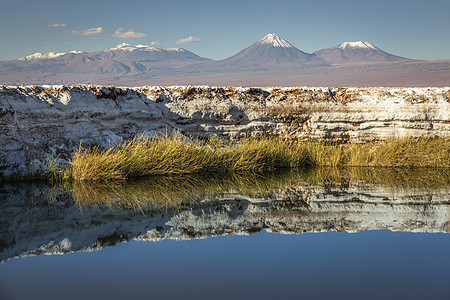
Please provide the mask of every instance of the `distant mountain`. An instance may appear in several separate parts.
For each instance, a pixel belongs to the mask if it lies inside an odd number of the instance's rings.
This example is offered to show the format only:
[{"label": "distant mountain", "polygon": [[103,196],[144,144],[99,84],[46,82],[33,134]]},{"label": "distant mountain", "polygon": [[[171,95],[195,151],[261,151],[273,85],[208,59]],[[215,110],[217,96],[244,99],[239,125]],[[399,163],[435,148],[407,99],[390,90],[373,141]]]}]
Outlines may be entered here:
[{"label": "distant mountain", "polygon": [[328,65],[323,59],[318,57],[314,54],[308,54],[298,49],[288,42],[275,34],[268,34],[247,48],[228,58],[217,62],[216,66],[226,67],[247,68],[252,68],[256,67],[260,68],[267,67],[293,67],[316,66],[324,66]]},{"label": "distant mountain", "polygon": [[57,53],[51,52],[46,54],[38,53],[20,58],[14,61],[0,62],[0,72],[35,72],[36,77],[46,72],[59,73],[95,73],[99,74],[108,73],[112,73],[116,76],[130,73],[135,74],[146,72],[151,72],[155,69],[161,69],[179,67],[192,63],[211,61],[184,49],[178,48],[172,48],[162,49],[143,45],[133,46],[129,44],[121,44],[116,47],[96,52],[88,52],[73,51],[66,53]]},{"label": "distant mountain", "polygon": [[[67,54],[67,53],[59,53],[51,52],[43,54],[39,52],[31,55],[19,58],[18,60],[24,61],[28,61],[38,59],[46,59],[58,57]],[[68,53],[74,53],[78,54],[83,52],[79,51],[74,50],[69,52]]]},{"label": "distant mountain", "polygon": [[210,61],[210,59],[203,58],[187,50],[180,48],[159,48],[143,45],[133,46],[124,42],[116,47],[97,52],[92,52],[91,55],[96,55],[102,57],[109,58],[124,62],[126,61],[145,62],[156,62],[179,61],[183,61],[187,62],[192,61],[196,62],[201,61]]},{"label": "distant mountain", "polygon": [[411,59],[400,57],[386,52],[365,41],[359,41],[355,42],[345,42],[335,47],[324,49],[314,52],[316,56],[321,58],[331,64],[344,64],[367,63],[379,63],[412,61]]},{"label": "distant mountain", "polygon": [[317,51],[312,54],[303,52],[275,34],[268,34],[247,48],[232,56],[223,60],[217,61],[201,57],[190,51],[180,48],[159,48],[143,45],[134,46],[126,43],[104,50],[92,52],[71,51],[66,53],[37,53],[9,61],[0,61],[0,85],[41,84],[83,84],[88,83],[97,84],[134,86],[139,85],[203,84],[222,85],[315,85],[332,86],[343,85],[347,86],[358,85],[376,86],[381,85],[420,85],[447,86],[450,79],[450,61],[418,61],[397,56],[386,52],[367,42],[346,42],[334,47]]}]

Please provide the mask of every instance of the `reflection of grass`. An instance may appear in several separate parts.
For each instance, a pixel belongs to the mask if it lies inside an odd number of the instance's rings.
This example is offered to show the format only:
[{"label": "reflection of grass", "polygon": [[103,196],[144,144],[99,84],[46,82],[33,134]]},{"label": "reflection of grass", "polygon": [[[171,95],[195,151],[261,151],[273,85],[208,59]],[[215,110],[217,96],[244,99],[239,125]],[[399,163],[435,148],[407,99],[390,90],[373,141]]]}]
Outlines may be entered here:
[{"label": "reflection of grass", "polygon": [[[92,181],[122,180],[141,176],[164,175],[254,173],[259,173],[281,169],[303,167],[307,165],[320,166],[365,166],[388,167],[425,167],[450,168],[450,139],[436,138],[411,138],[391,139],[380,142],[372,142],[364,144],[341,144],[322,142],[299,142],[271,137],[245,139],[238,142],[222,142],[207,143],[196,140],[187,141],[179,135],[170,137],[152,138],[140,136],[127,142],[104,149],[98,147],[84,148],[80,146],[62,177],[69,180]],[[61,177],[51,168],[55,178]]]},{"label": "reflection of grass", "polygon": [[405,190],[410,189],[418,191],[427,191],[450,190],[450,169],[446,168],[441,169],[431,168],[387,168],[365,167],[349,167],[343,168],[323,167],[321,168],[312,168],[298,173],[300,181],[308,185],[313,185],[332,184],[344,186],[357,182],[374,186],[381,186],[388,190]]},{"label": "reflection of grass", "polygon": [[186,202],[199,201],[232,191],[244,195],[251,197],[265,197],[270,192],[290,184],[292,179],[289,172],[282,173],[273,173],[269,176],[258,175],[244,176],[233,174],[218,177],[182,176],[168,176],[148,177],[144,179],[138,179],[126,181],[111,181],[101,182],[75,181],[65,185],[66,189],[70,190],[77,204],[84,207],[95,206],[104,206],[112,208],[128,208],[138,210],[149,207],[178,207]]},{"label": "reflection of grass", "polygon": [[297,172],[271,173],[265,176],[252,174],[228,174],[217,177],[187,176],[164,176],[150,177],[138,180],[97,182],[83,181],[74,181],[66,184],[66,188],[71,192],[77,204],[81,207],[104,206],[112,208],[125,208],[139,210],[151,207],[156,208],[179,208],[185,203],[205,200],[232,192],[246,197],[257,198],[265,198],[277,191],[291,187],[326,186],[334,185],[343,188],[359,183],[383,187],[387,190],[405,190],[446,191],[450,190],[450,170],[442,170],[422,168],[418,169],[366,168],[347,168],[343,169],[331,168],[312,168]]}]

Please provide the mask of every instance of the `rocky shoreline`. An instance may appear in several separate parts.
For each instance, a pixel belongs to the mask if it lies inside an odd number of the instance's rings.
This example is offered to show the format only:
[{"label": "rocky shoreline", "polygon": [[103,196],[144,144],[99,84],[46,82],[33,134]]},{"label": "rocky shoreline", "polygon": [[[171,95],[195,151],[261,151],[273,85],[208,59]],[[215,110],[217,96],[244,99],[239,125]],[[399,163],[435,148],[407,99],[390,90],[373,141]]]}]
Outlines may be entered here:
[{"label": "rocky shoreline", "polygon": [[159,132],[179,131],[188,136],[207,137],[214,135],[230,138],[239,138],[264,134],[269,134],[305,140],[313,139],[361,142],[386,139],[391,137],[424,136],[450,137],[450,88],[380,88],[272,87],[268,88],[191,86],[123,88],[87,85],[68,86],[0,86],[0,178],[32,177],[42,174],[49,159],[67,161],[80,142],[105,146],[141,133],[153,134]]}]

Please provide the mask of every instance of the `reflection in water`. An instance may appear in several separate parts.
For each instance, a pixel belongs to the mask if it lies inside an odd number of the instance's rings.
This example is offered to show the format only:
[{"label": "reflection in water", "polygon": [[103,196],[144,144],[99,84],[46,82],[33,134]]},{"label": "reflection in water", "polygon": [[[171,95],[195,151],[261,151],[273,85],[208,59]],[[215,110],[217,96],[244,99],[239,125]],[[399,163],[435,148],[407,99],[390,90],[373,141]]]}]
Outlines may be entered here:
[{"label": "reflection in water", "polygon": [[96,207],[123,208],[141,210],[147,208],[170,207],[174,208],[186,202],[207,200],[223,196],[228,193],[232,193],[251,198],[268,198],[281,189],[300,187],[325,187],[346,190],[351,188],[368,189],[380,188],[391,194],[402,193],[435,193],[448,192],[450,188],[450,171],[445,169],[401,169],[379,168],[349,168],[345,169],[327,168],[313,168],[300,172],[280,172],[268,174],[234,174],[218,177],[203,177],[195,176],[169,177],[161,176],[129,181],[113,181],[101,183],[83,182],[77,182],[55,189],[61,192],[70,192],[80,208],[98,206]]},{"label": "reflection in water", "polygon": [[214,177],[185,176],[181,177],[169,177],[163,176],[120,182],[115,181],[102,183],[80,182],[75,182],[62,188],[63,191],[70,191],[76,203],[80,208],[96,206],[100,207],[136,209],[136,210],[164,208],[176,208],[183,204],[208,200],[231,192],[255,198],[266,197],[274,190],[282,188],[292,184],[295,176],[289,172],[267,175],[253,174],[249,176],[232,174],[228,176]]},{"label": "reflection in water", "polygon": [[340,169],[313,169],[302,172],[292,172],[245,176],[241,175],[214,178],[186,177],[179,178],[157,177],[127,182],[111,182],[100,184],[92,184],[77,182],[67,186],[52,187],[38,183],[14,185],[5,183],[0,189],[0,232],[0,261],[19,256],[93,250],[133,239],[141,240],[188,239],[221,235],[235,235],[250,234],[264,230],[269,232],[292,233],[338,231],[357,232],[367,230],[383,230],[425,232],[450,232],[450,175],[448,170],[411,169],[405,170],[362,168]]}]

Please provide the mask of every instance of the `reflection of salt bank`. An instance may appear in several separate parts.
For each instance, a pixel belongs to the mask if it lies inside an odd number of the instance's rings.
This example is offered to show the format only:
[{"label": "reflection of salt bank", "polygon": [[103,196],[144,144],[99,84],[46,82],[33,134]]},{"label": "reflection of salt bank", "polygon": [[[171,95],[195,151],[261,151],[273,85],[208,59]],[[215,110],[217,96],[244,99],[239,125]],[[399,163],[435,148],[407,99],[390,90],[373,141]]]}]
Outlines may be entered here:
[{"label": "reflection of salt bank", "polygon": [[76,207],[68,194],[61,194],[49,202],[49,186],[34,184],[23,184],[19,186],[6,185],[2,187],[0,206],[1,254],[0,260],[4,261],[13,257],[43,254],[53,254],[77,251],[91,251],[133,239],[155,241],[165,239],[189,239],[223,235],[247,235],[263,230],[273,232],[292,233],[336,231],[358,232],[365,230],[384,230],[419,232],[450,232],[450,192],[416,191],[406,189],[394,192],[382,187],[360,188],[356,185],[349,188],[298,185],[275,190],[258,198],[231,192],[226,192],[209,201],[201,201],[172,208],[138,211]]}]

